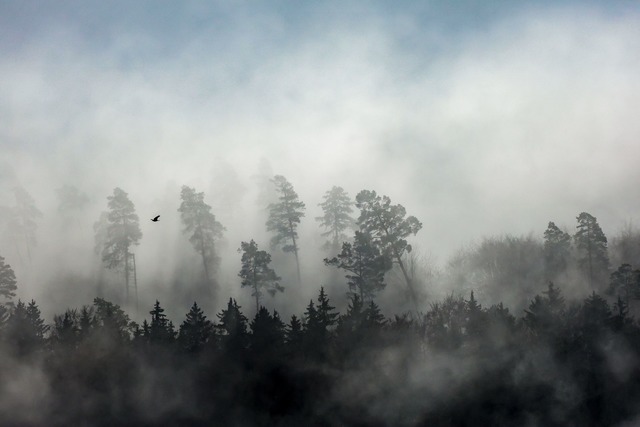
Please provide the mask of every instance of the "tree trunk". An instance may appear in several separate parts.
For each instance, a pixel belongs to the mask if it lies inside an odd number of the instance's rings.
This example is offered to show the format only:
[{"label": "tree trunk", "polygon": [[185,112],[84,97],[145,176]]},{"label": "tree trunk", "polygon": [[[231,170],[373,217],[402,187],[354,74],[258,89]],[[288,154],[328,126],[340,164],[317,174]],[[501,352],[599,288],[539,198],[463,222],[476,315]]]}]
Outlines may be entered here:
[{"label": "tree trunk", "polygon": [[418,310],[417,295],[413,286],[412,280],[410,279],[402,261],[398,253],[394,250],[394,254],[403,274],[410,292],[414,305],[417,313]]},{"label": "tree trunk", "polygon": [[297,273],[298,285],[301,285],[301,277],[299,259],[298,254],[298,250],[295,238],[295,234],[291,220],[289,220],[290,231],[293,244],[294,253],[296,262]]}]

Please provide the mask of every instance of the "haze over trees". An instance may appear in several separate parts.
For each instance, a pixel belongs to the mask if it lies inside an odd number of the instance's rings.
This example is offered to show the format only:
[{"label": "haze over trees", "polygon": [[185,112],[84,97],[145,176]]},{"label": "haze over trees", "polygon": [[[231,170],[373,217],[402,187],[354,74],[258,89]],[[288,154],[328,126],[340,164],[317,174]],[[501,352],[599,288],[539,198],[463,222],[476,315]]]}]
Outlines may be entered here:
[{"label": "haze over trees", "polygon": [[17,283],[14,271],[9,264],[5,263],[5,258],[0,255],[0,297],[4,298],[3,304],[12,304],[11,300],[15,296],[15,292],[17,288]]},{"label": "haze over trees", "polygon": [[281,279],[269,265],[271,262],[271,255],[263,250],[259,250],[257,245],[253,239],[249,242],[242,242],[239,251],[242,251],[241,264],[241,269],[238,275],[242,279],[241,286],[251,288],[252,294],[256,301],[256,311],[260,310],[260,304],[264,291],[268,293],[273,297],[278,292],[283,292],[285,288],[278,283]]},{"label": "haze over trees", "polygon": [[557,227],[554,222],[549,222],[547,228],[544,233],[544,252],[545,268],[548,278],[551,280],[555,279],[558,275],[566,271],[569,265],[571,254],[571,236]]},{"label": "haze over trees", "polygon": [[6,223],[6,231],[13,243],[19,259],[23,261],[22,252],[22,248],[26,252],[27,260],[31,261],[33,248],[37,245],[37,235],[38,221],[43,215],[41,211],[36,207],[35,200],[21,185],[14,188],[15,205],[7,209],[8,217]]},{"label": "haze over trees", "polygon": [[[96,228],[97,233],[105,232],[102,251],[102,260],[107,268],[123,271],[125,284],[125,302],[130,302],[130,287],[136,286],[135,256],[132,250],[134,246],[138,245],[142,235],[139,225],[139,218],[135,211],[135,205],[128,199],[128,194],[119,188],[115,188],[112,195],[107,197],[109,210],[106,216],[106,223],[102,229],[99,224]],[[134,290],[137,305],[137,286]]]},{"label": "haze over trees", "polygon": [[342,251],[336,256],[330,259],[325,258],[325,264],[336,267],[345,271],[350,295],[359,295],[359,300],[363,302],[370,301],[374,299],[378,292],[382,291],[386,285],[385,280],[385,275],[392,267],[392,261],[389,255],[381,252],[378,246],[374,245],[371,235],[367,233],[356,231],[353,243],[348,242],[344,242],[342,246]]},{"label": "haze over trees", "polygon": [[582,268],[589,280],[590,287],[593,289],[596,284],[602,284],[606,279],[609,266],[609,262],[607,246],[607,239],[599,225],[596,218],[586,212],[582,212],[577,218],[578,223],[574,239],[577,251],[577,260],[580,267]]},{"label": "haze over trees", "polygon": [[204,202],[204,192],[197,193],[194,188],[183,186],[181,192],[181,203],[178,209],[181,215],[181,219],[184,226],[183,232],[189,235],[189,240],[195,249],[201,257],[203,266],[206,283],[206,292],[211,293],[212,280],[217,271],[220,261],[220,259],[216,251],[216,241],[221,239],[225,228],[216,220],[215,216],[211,211],[211,206]]},{"label": "haze over trees", "polygon": [[355,221],[351,216],[353,209],[354,203],[344,189],[338,186],[334,186],[323,195],[324,201],[318,205],[322,207],[323,212],[322,216],[316,217],[316,219],[325,230],[321,235],[330,239],[325,243],[324,248],[334,251],[339,250],[341,243],[347,241],[348,237],[344,231],[357,228]]},{"label": "haze over trees", "polygon": [[404,254],[410,252],[412,248],[405,239],[411,235],[416,235],[423,226],[414,215],[406,217],[406,209],[401,205],[392,205],[389,196],[378,196],[375,191],[363,190],[356,196],[356,205],[361,211],[358,220],[358,226],[362,232],[371,235],[372,241],[400,267],[412,300],[417,306],[418,295],[408,274],[403,261]]},{"label": "haze over trees", "polygon": [[275,186],[279,201],[269,205],[269,217],[266,223],[267,230],[275,233],[271,240],[271,248],[281,247],[284,252],[290,252],[294,254],[295,258],[298,284],[301,283],[298,238],[297,228],[304,216],[305,204],[301,201],[291,185],[283,175],[275,175],[272,181]]}]

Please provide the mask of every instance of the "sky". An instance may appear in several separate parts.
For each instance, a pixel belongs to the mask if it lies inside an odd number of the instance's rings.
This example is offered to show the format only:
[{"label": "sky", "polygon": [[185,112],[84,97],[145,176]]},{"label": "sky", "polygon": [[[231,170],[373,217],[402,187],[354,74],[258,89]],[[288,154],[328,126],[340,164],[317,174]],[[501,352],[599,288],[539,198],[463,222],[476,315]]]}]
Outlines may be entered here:
[{"label": "sky", "polygon": [[[308,207],[301,233],[312,246],[318,244],[316,216],[325,191],[339,184],[353,196],[364,188],[388,195],[424,224],[411,243],[442,265],[459,248],[490,234],[541,235],[550,220],[574,232],[576,216],[584,210],[597,217],[605,233],[613,234],[629,222],[639,224],[640,155],[640,5],[636,2],[444,2],[306,2],[118,1],[0,2],[0,205],[11,205],[11,188],[21,184],[34,198],[44,216],[39,231],[40,260],[70,243],[54,235],[56,210],[55,189],[72,183],[92,199],[86,223],[96,220],[114,186],[127,190],[142,219],[144,237],[138,251],[148,277],[161,278],[170,254],[162,252],[180,238],[145,222],[159,213],[166,224],[178,224],[177,201],[180,185],[191,185],[204,192],[226,229],[229,258],[226,278],[235,280],[239,241],[254,238],[266,243],[263,213],[256,203],[256,176],[265,171],[286,176]],[[47,275],[42,271],[34,276],[21,275],[32,293]],[[80,234],[90,240],[91,229]]]}]

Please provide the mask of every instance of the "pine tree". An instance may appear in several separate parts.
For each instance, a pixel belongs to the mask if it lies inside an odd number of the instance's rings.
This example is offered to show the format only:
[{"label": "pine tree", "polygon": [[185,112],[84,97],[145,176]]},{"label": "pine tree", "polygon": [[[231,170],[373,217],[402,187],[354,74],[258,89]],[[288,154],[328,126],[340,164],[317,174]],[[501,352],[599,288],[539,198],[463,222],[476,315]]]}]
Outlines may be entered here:
[{"label": "pine tree", "polygon": [[392,268],[392,262],[390,257],[385,253],[381,253],[379,248],[373,244],[371,236],[367,233],[356,231],[355,238],[353,243],[343,242],[341,253],[331,259],[324,259],[325,265],[331,265],[351,273],[346,275],[351,295],[358,294],[361,301],[371,300],[386,286],[384,279],[385,273]]},{"label": "pine tree", "polygon": [[607,239],[597,222],[596,218],[583,211],[577,218],[578,223],[576,233],[574,237],[575,244],[578,251],[578,263],[585,271],[588,276],[591,289],[595,288],[593,284],[603,282],[608,270],[609,264],[607,245]]},{"label": "pine tree", "polygon": [[298,283],[301,283],[299,256],[299,249],[297,241],[298,237],[297,228],[300,223],[302,217],[304,217],[305,204],[299,200],[298,196],[291,185],[284,176],[276,175],[272,180],[279,195],[277,203],[271,203],[269,206],[269,217],[266,225],[268,231],[273,231],[275,234],[271,240],[271,247],[282,246],[283,252],[293,252],[295,256],[297,272]]},{"label": "pine tree", "polygon": [[628,305],[631,299],[640,299],[640,270],[633,270],[630,264],[621,264],[616,271],[611,274],[609,288],[607,292],[610,295],[615,295],[623,298],[626,304]]},{"label": "pine tree", "polygon": [[93,322],[93,329],[115,344],[126,342],[130,340],[130,332],[132,325],[128,315],[121,309],[121,307],[102,298],[95,298],[93,303],[95,312]]},{"label": "pine tree", "polygon": [[318,205],[322,207],[323,215],[315,218],[326,231],[321,235],[331,239],[325,243],[324,247],[328,249],[338,250],[340,243],[347,240],[347,235],[344,233],[346,229],[355,228],[355,221],[351,216],[354,203],[342,187],[333,186],[331,190],[327,191],[323,197],[325,201]]},{"label": "pine tree", "polygon": [[250,325],[251,329],[251,334],[249,338],[250,349],[254,355],[259,355],[262,359],[266,354],[277,355],[283,347],[285,340],[285,326],[276,311],[271,315],[266,308],[262,306],[257,312]]},{"label": "pine tree", "polygon": [[[132,246],[138,245],[142,235],[139,225],[139,218],[135,211],[134,204],[130,201],[126,192],[119,188],[115,188],[112,196],[108,196],[108,206],[110,210],[107,214],[106,238],[102,252],[102,258],[107,268],[114,269],[123,270],[125,278],[125,301],[129,303],[129,292],[130,288],[131,272],[135,273],[133,259]],[[136,305],[137,303],[137,293],[136,295]]]},{"label": "pine tree", "polygon": [[207,319],[200,307],[199,308],[196,302],[194,303],[180,327],[179,336],[179,341],[182,348],[189,353],[195,353],[201,351],[205,346],[213,334],[213,323]]},{"label": "pine tree", "polygon": [[417,294],[403,262],[402,258],[405,252],[411,252],[411,246],[407,243],[406,238],[411,235],[415,235],[422,228],[422,224],[413,216],[406,217],[406,209],[401,205],[392,205],[389,197],[385,196],[381,197],[377,195],[375,191],[363,190],[356,197],[356,205],[361,211],[358,221],[360,231],[371,235],[374,242],[382,252],[389,255],[399,266],[403,275],[415,306],[417,307]]},{"label": "pine tree", "polygon": [[184,225],[184,234],[190,234],[189,240],[200,255],[202,259],[206,282],[210,283],[212,274],[217,270],[220,261],[215,248],[216,241],[222,238],[225,228],[219,223],[211,212],[211,206],[204,202],[204,192],[196,193],[195,189],[187,186],[183,186],[181,192],[181,204],[178,210],[181,214],[181,218]]},{"label": "pine tree", "polygon": [[292,353],[297,353],[300,349],[302,344],[303,336],[303,327],[302,323],[298,317],[294,315],[292,315],[291,319],[285,330],[285,336],[286,344]]},{"label": "pine tree", "polygon": [[78,314],[77,310],[67,309],[63,315],[54,315],[54,321],[51,336],[52,340],[62,347],[70,348],[74,348],[78,342],[80,337],[79,330],[80,332]]},{"label": "pine tree", "polygon": [[10,265],[5,263],[5,259],[0,255],[0,296],[7,300],[7,304],[12,305],[11,299],[15,296],[15,292],[17,288],[17,283],[16,279],[15,274]]},{"label": "pine tree", "polygon": [[256,300],[256,312],[260,307],[260,301],[265,289],[272,297],[278,292],[284,292],[284,287],[279,284],[280,277],[278,277],[274,270],[269,267],[271,260],[271,255],[263,250],[258,250],[258,246],[253,239],[249,243],[245,242],[241,242],[241,247],[238,251],[243,253],[241,260],[242,266],[238,275],[242,280],[241,287],[249,287],[253,290],[252,295]]},{"label": "pine tree", "polygon": [[18,300],[7,322],[4,334],[5,338],[15,353],[19,356],[25,356],[33,353],[43,348],[45,340],[45,335],[49,329],[49,326],[45,324],[38,307],[34,300],[27,305]]},{"label": "pine tree", "polygon": [[149,342],[164,345],[171,343],[175,337],[175,330],[172,323],[169,320],[164,313],[165,310],[161,307],[159,301],[156,300],[154,307],[149,313],[151,314],[151,320],[149,328],[149,333],[147,337]]},{"label": "pine tree", "polygon": [[553,279],[559,274],[565,271],[568,265],[571,248],[571,236],[567,233],[559,229],[553,222],[549,222],[547,229],[544,233],[544,253],[545,267],[548,279]]},{"label": "pine tree", "polygon": [[248,344],[247,319],[242,313],[236,301],[230,298],[226,309],[217,314],[220,323],[213,326],[218,330],[221,340],[222,347],[226,354],[232,358],[239,358],[243,356]]}]

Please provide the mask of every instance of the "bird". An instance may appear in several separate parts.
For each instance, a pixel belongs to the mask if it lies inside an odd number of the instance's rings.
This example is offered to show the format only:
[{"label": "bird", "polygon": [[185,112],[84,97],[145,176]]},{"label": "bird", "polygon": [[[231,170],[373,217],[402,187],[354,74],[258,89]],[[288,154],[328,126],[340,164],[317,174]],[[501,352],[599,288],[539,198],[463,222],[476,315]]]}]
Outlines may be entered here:
[{"label": "bird", "polygon": [[151,219],[151,221],[156,222],[158,222],[160,215],[159,215],[155,216],[155,217]]}]

